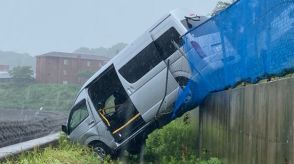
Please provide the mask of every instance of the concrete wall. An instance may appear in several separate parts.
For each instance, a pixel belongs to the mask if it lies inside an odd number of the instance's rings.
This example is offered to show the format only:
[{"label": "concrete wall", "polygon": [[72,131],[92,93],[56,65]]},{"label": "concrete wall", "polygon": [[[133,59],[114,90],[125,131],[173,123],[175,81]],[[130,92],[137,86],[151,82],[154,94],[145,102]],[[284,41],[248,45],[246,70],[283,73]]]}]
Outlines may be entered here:
[{"label": "concrete wall", "polygon": [[220,157],[224,163],[246,163],[287,164],[294,163],[294,148],[293,144],[294,118],[294,78],[289,78],[272,82],[254,85],[250,85],[243,87],[216,93],[210,95],[200,107],[200,146],[202,151],[206,151],[210,155]]}]

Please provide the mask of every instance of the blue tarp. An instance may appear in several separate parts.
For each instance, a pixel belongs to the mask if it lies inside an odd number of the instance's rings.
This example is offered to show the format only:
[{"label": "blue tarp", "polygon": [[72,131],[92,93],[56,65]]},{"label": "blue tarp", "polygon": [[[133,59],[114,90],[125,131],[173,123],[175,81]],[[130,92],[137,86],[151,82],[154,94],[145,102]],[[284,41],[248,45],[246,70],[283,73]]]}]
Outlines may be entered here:
[{"label": "blue tarp", "polygon": [[194,106],[199,105],[209,93],[226,89],[226,88],[235,86],[238,82],[245,81],[254,83],[260,79],[275,75],[280,75],[286,72],[294,70],[294,0],[239,0],[225,10],[204,23],[188,32],[183,38],[184,42],[184,50],[191,67],[192,72],[192,76],[186,88],[179,95],[173,111],[174,117],[182,105],[187,101],[187,97],[189,97],[189,102]]}]

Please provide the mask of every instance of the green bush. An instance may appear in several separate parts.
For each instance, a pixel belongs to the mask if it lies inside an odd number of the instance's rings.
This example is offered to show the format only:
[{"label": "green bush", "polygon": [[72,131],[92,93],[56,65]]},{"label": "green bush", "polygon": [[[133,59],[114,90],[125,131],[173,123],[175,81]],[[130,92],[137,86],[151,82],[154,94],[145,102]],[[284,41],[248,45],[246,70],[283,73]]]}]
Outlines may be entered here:
[{"label": "green bush", "polygon": [[[173,121],[161,129],[156,130],[148,136],[146,143],[145,154],[144,159],[149,162],[156,163],[185,163],[216,164],[221,164],[220,160],[217,158],[204,157],[204,159],[197,157],[197,144],[198,128],[197,124],[198,124],[197,118],[193,116],[191,112],[185,115],[192,115],[193,118],[188,117],[184,117]],[[189,120],[185,119],[188,118]]]},{"label": "green bush", "polygon": [[197,152],[196,142],[197,144],[197,128],[194,123],[186,124],[181,120],[183,119],[179,119],[172,122],[163,128],[161,129],[156,130],[151,134],[149,135],[147,140],[146,141],[146,156],[151,159],[157,160],[163,156],[164,157],[175,157],[177,161],[178,160],[193,155]]}]

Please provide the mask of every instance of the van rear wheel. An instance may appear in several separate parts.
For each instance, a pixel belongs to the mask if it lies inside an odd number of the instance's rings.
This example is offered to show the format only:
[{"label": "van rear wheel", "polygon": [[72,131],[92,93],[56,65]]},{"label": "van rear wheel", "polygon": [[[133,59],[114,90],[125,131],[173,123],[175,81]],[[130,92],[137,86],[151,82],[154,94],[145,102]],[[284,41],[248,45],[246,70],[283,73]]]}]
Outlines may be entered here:
[{"label": "van rear wheel", "polygon": [[189,81],[189,79],[185,77],[179,76],[180,77],[176,77],[175,79],[179,85],[182,89],[186,87]]},{"label": "van rear wheel", "polygon": [[[188,78],[184,77],[180,77],[182,76],[178,77],[175,78],[182,90],[187,89],[187,88],[186,88],[190,80]],[[184,101],[184,103],[187,103],[191,100],[192,96],[192,92],[190,88],[188,88],[188,95],[186,97]]]},{"label": "van rear wheel", "polygon": [[194,88],[196,84],[189,79],[185,77],[180,77],[182,76],[175,78],[182,90],[186,90],[186,94],[187,93],[184,98],[183,102],[180,108],[177,113],[176,112],[177,117],[181,117],[182,115],[190,110],[194,109],[196,106],[193,101],[194,101],[193,92],[193,86]]}]

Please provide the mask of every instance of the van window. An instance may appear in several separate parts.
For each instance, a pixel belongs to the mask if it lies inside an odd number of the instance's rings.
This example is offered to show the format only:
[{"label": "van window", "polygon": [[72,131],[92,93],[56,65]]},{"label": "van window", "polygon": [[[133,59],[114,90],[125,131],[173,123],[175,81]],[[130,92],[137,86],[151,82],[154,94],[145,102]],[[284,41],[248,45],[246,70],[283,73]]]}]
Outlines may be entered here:
[{"label": "van window", "polygon": [[89,115],[86,104],[86,102],[84,99],[83,101],[79,103],[79,104],[75,106],[71,112],[72,112],[70,116],[69,123],[69,132],[72,132],[80,123],[86,119]]},{"label": "van window", "polygon": [[137,81],[141,78],[158,64],[162,61],[162,60],[159,53],[154,44],[155,43],[151,43],[144,49],[126,64],[119,70],[119,72],[128,82],[133,83]]},{"label": "van window", "polygon": [[182,46],[181,43],[180,35],[174,27],[172,27],[168,30],[157,39],[156,40],[155,42],[156,46],[158,49],[164,60],[168,58],[170,56],[177,50],[175,46],[173,45],[172,41],[175,41],[178,45]]}]

